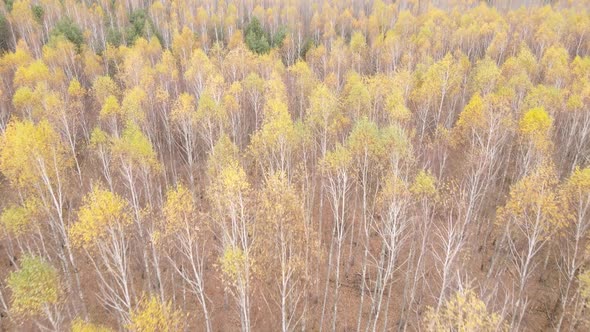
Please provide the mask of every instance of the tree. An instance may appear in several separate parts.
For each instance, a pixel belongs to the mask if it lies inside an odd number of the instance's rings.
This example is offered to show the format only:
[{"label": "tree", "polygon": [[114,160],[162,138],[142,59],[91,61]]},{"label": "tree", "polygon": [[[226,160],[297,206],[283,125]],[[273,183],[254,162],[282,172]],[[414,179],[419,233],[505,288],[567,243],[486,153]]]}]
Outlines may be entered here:
[{"label": "tree", "polygon": [[416,115],[418,123],[418,135],[422,141],[424,135],[434,130],[438,125],[442,125],[448,128],[454,116],[454,107],[448,107],[447,112],[443,114],[444,104],[453,105],[461,90],[461,85],[469,64],[464,55],[454,56],[449,53],[440,60],[431,65],[419,78],[419,86],[414,90],[410,96],[412,100],[416,103],[417,111]]},{"label": "tree", "polygon": [[587,252],[588,240],[588,233],[590,229],[590,168],[576,168],[567,180],[560,186],[559,193],[561,211],[565,214],[564,228],[560,235],[564,240],[560,241],[559,248],[560,257],[557,263],[560,271],[561,283],[560,293],[561,311],[556,328],[560,329],[564,323],[569,323],[572,327],[579,318],[577,308],[577,294],[573,289],[575,286],[576,276],[587,262],[589,257]]},{"label": "tree", "polygon": [[263,174],[279,172],[283,172],[290,179],[294,167],[296,151],[299,144],[297,134],[293,122],[285,104],[280,100],[276,99],[272,99],[267,101],[263,123],[261,129],[257,131],[252,135],[249,149],[256,161],[260,164]]},{"label": "tree", "polygon": [[58,135],[48,122],[44,120],[36,124],[26,120],[22,121],[17,120],[10,122],[0,141],[0,171],[7,177],[14,188],[25,192],[29,192],[38,198],[44,211],[49,217],[49,228],[54,241],[61,243],[56,250],[61,261],[68,274],[68,278],[74,277],[79,291],[81,290],[79,277],[78,273],[71,273],[77,268],[66,230],[66,218],[64,209],[65,203],[65,179],[71,164],[70,159]]},{"label": "tree", "polygon": [[511,323],[511,328],[518,328],[526,314],[529,301],[525,292],[531,277],[539,263],[536,258],[542,251],[553,234],[563,227],[563,218],[558,205],[555,189],[557,181],[553,166],[549,164],[543,164],[524,177],[511,187],[509,198],[505,206],[498,209],[496,223],[504,229],[502,245],[506,252],[508,261],[514,270],[514,284],[516,292],[513,299],[513,313]]},{"label": "tree", "polygon": [[[355,183],[360,187],[362,206],[362,223],[359,229],[364,250],[362,262],[361,283],[361,295],[359,309],[357,328],[360,329],[366,286],[367,262],[370,249],[370,231],[373,226],[372,216],[374,212],[375,203],[373,199],[377,194],[381,174],[388,162],[386,150],[387,143],[376,124],[363,117],[356,124],[346,141],[346,144],[351,153],[354,170],[358,173]],[[351,236],[354,236],[354,223],[352,226]]]},{"label": "tree", "polygon": [[267,37],[266,33],[263,29],[258,19],[255,15],[248,25],[245,30],[245,40],[246,44],[250,50],[258,54],[267,53],[270,49],[271,46]]},{"label": "tree", "polygon": [[340,111],[338,98],[325,84],[319,84],[313,91],[310,100],[310,107],[307,112],[307,118],[306,120],[313,129],[320,148],[320,156],[323,157],[327,152],[330,146],[342,129],[347,121]]},{"label": "tree", "polygon": [[26,234],[30,229],[34,223],[37,215],[39,214],[39,202],[32,198],[30,198],[21,205],[10,205],[4,208],[0,217],[0,222],[6,231],[10,234],[19,237]]},{"label": "tree", "polygon": [[66,17],[57,22],[51,33],[52,38],[56,38],[59,36],[64,36],[68,40],[74,44],[79,52],[84,41],[83,33],[79,26],[68,17]]},{"label": "tree", "polygon": [[215,78],[216,82],[207,82],[210,84],[206,90],[202,93],[198,102],[196,118],[201,129],[200,132],[202,137],[205,142],[208,149],[212,149],[217,139],[224,131],[227,125],[228,119],[227,110],[222,107],[221,103],[221,93],[214,88],[218,88],[220,92],[223,87],[223,77],[218,74]]},{"label": "tree", "polygon": [[416,304],[417,298],[421,297],[424,290],[424,266],[427,255],[427,245],[431,240],[434,217],[434,212],[439,199],[439,185],[436,178],[428,170],[422,169],[415,175],[413,182],[408,186],[408,190],[413,200],[414,215],[419,219],[411,235],[411,243],[407,259],[411,267],[407,269],[404,283],[403,302],[405,307],[401,314],[401,318],[404,322],[404,327],[407,326],[407,321],[411,312]]},{"label": "tree", "polygon": [[184,316],[180,310],[174,310],[170,302],[161,302],[156,296],[150,296],[143,299],[131,313],[131,323],[126,327],[130,330],[136,332],[153,332],[160,331],[165,332],[182,330]]},{"label": "tree", "polygon": [[[210,159],[210,169],[215,175],[208,191],[208,197],[212,207],[212,216],[215,221],[215,230],[221,241],[220,256],[219,260],[222,272],[225,276],[224,281],[235,298],[238,305],[242,330],[250,332],[251,324],[250,306],[251,286],[251,281],[255,264],[251,251],[256,239],[256,231],[248,208],[248,204],[251,194],[251,188],[244,170],[237,160],[229,157],[226,164],[219,165],[217,169],[213,163],[216,159]],[[213,158],[222,157],[216,153]],[[223,145],[228,146],[226,142],[220,141]]]},{"label": "tree", "polygon": [[456,292],[454,296],[446,302],[444,306],[438,311],[433,308],[428,308],[424,320],[424,326],[427,331],[439,332],[452,330],[453,331],[475,332],[476,331],[507,331],[508,329],[506,325],[502,323],[502,318],[496,313],[490,313],[486,307],[485,303],[477,297],[473,290],[461,290]]},{"label": "tree", "polygon": [[[153,242],[147,241],[148,237],[149,224],[145,221],[142,204],[145,204],[140,195],[142,191],[147,194],[145,198],[145,202],[149,203],[152,199],[150,186],[151,182],[149,177],[160,171],[160,164],[150,141],[136,124],[132,122],[127,124],[120,137],[112,139],[111,153],[113,162],[117,167],[126,184],[133,213],[133,219],[138,231],[138,235],[140,243],[143,248],[143,262],[148,284],[151,284],[150,262],[148,252],[149,247],[154,251]],[[156,272],[159,284],[161,284],[159,269],[159,265],[155,264]],[[143,186],[143,190],[140,192],[139,181]]]},{"label": "tree", "polygon": [[523,115],[518,124],[520,137],[522,138],[524,146],[519,164],[520,168],[520,175],[525,174],[528,170],[543,161],[551,153],[553,145],[551,139],[551,135],[553,127],[553,120],[543,107],[537,107],[529,110]]},{"label": "tree", "polygon": [[118,195],[96,186],[84,198],[83,204],[78,212],[78,221],[69,228],[69,236],[74,246],[85,250],[96,270],[98,277],[101,296],[101,301],[104,306],[117,312],[121,324],[129,321],[129,316],[133,299],[132,280],[127,249],[129,241],[128,230],[132,222],[132,218],[129,209],[128,203]]},{"label": "tree", "polygon": [[366,55],[367,50],[367,45],[365,37],[363,33],[356,31],[351,36],[350,44],[350,48],[353,56],[353,62],[355,63],[355,67],[356,72],[362,72],[363,68],[363,61]]},{"label": "tree", "polygon": [[474,69],[473,79],[472,77],[473,88],[479,93],[485,96],[487,94],[492,92],[496,87],[501,75],[501,71],[500,70],[494,61],[489,58],[486,58],[478,61]]},{"label": "tree", "polygon": [[[332,151],[328,152],[320,162],[320,166],[323,174],[326,180],[325,185],[333,214],[331,238],[328,262],[328,270],[326,276],[326,284],[324,296],[320,326],[323,326],[323,322],[329,289],[328,285],[330,280],[332,266],[335,266],[335,288],[333,293],[332,316],[332,330],[336,330],[339,296],[342,249],[346,235],[350,227],[347,216],[349,208],[347,198],[352,182],[351,175],[352,157],[350,151],[341,145],[337,145]],[[335,245],[335,261],[333,261],[333,249]]]},{"label": "tree", "polygon": [[[19,270],[10,273],[7,279],[7,286],[12,290],[12,298],[10,311],[14,316],[35,317],[42,314],[50,323],[50,328],[58,330],[61,325],[63,317],[61,316],[60,311],[57,307],[60,299],[60,289],[59,278],[57,270],[42,258],[30,255],[21,257],[21,266]],[[41,329],[48,328],[38,321],[37,326]]]},{"label": "tree", "polygon": [[[304,219],[303,203],[301,198],[289,181],[285,173],[278,171],[268,176],[264,187],[258,196],[257,223],[257,232],[260,238],[255,247],[255,259],[258,265],[266,267],[259,272],[261,279],[271,284],[276,284],[276,291],[268,292],[271,299],[276,302],[280,309],[281,325],[281,331],[291,331],[299,325],[307,309],[306,295],[310,283],[308,278],[311,272],[308,265],[317,255],[317,243],[313,230],[309,228]],[[300,304],[303,300],[303,310]]]},{"label": "tree", "polygon": [[194,97],[184,92],[183,94],[179,95],[171,111],[170,116],[173,124],[177,129],[183,140],[182,148],[183,152],[183,156],[187,164],[190,182],[191,186],[194,186],[195,182],[194,175],[194,166],[197,150],[197,140],[196,129],[198,122],[195,106],[195,102]]},{"label": "tree", "polygon": [[9,50],[10,42],[10,33],[8,23],[6,17],[2,14],[0,14],[0,54],[1,54]]},{"label": "tree", "polygon": [[[398,261],[402,247],[407,239],[406,230],[410,225],[406,222],[412,199],[406,183],[393,171],[386,174],[382,182],[382,187],[377,197],[376,208],[381,217],[371,228],[377,232],[380,242],[379,253],[372,255],[375,272],[372,301],[371,302],[371,315],[367,323],[367,328],[377,329],[379,322],[379,318],[382,314],[382,307],[385,311],[383,314],[385,321],[382,326],[387,327],[387,321],[388,305],[391,297],[394,277],[394,272],[402,263]],[[387,296],[387,302],[383,302]]]},{"label": "tree", "polygon": [[[204,314],[205,324],[207,331],[212,331],[211,320],[208,307],[208,301],[205,291],[205,277],[204,272],[205,262],[207,258],[205,229],[203,223],[198,223],[196,205],[191,193],[183,186],[180,184],[175,188],[170,188],[167,193],[166,197],[166,201],[163,208],[164,219],[161,225],[161,245],[169,248],[168,257],[175,270],[189,285],[191,290],[197,297]],[[182,256],[182,260],[178,259],[174,253],[179,252]]]},{"label": "tree", "polygon": [[351,108],[352,114],[349,115],[351,119],[356,120],[360,119],[363,116],[370,116],[370,93],[367,85],[361,76],[356,72],[349,72],[346,79],[346,83],[344,87],[344,103]]}]

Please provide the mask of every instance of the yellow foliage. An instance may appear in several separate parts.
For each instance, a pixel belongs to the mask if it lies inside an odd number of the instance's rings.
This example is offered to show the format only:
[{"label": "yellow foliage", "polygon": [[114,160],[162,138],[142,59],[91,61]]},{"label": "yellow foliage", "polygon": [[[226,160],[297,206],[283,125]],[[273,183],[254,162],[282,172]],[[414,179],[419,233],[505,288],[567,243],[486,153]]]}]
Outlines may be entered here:
[{"label": "yellow foliage", "polygon": [[6,52],[0,56],[0,74],[6,68],[15,69],[26,65],[32,63],[33,59],[27,44],[23,39],[19,39],[16,44],[16,48],[14,52]]},{"label": "yellow foliage", "polygon": [[44,120],[36,124],[26,120],[21,122],[17,120],[9,123],[3,136],[0,140],[0,169],[8,178],[12,184],[23,187],[27,187],[39,182],[45,173],[49,180],[53,180],[70,165],[70,160],[58,134],[54,130],[48,122]]},{"label": "yellow foliage", "polygon": [[546,83],[555,85],[559,87],[565,84],[569,77],[570,70],[569,69],[569,55],[568,50],[562,47],[554,46],[550,46],[545,52],[541,60],[541,64],[543,67],[544,76]]},{"label": "yellow foliage", "polygon": [[188,224],[195,224],[195,217],[196,207],[191,192],[181,184],[179,184],[176,189],[172,188],[167,191],[167,198],[163,208],[164,217],[165,225],[164,223],[165,233],[168,234],[173,233]]},{"label": "yellow foliage", "polygon": [[267,162],[272,163],[277,156],[281,160],[297,147],[298,143],[298,139],[293,122],[287,108],[287,105],[281,101],[276,99],[272,99],[267,102],[265,109],[263,124],[261,129],[253,134],[249,148],[253,156],[260,162]]},{"label": "yellow foliage", "polygon": [[27,199],[22,206],[20,205],[10,206],[4,209],[0,217],[0,222],[2,225],[8,232],[17,237],[22,235],[29,231],[32,223],[34,222],[39,210],[38,202],[34,199]]},{"label": "yellow foliage", "polygon": [[90,141],[90,145],[94,148],[98,147],[102,145],[105,145],[110,143],[110,136],[105,132],[98,127],[97,127],[92,130]]},{"label": "yellow foliage", "polygon": [[178,97],[174,104],[170,115],[172,120],[180,123],[183,122],[196,122],[195,100],[193,96],[187,93],[181,93]]},{"label": "yellow foliage", "polygon": [[362,115],[369,115],[367,110],[370,110],[370,93],[367,85],[362,76],[352,70],[347,75],[346,83],[344,87],[344,102],[353,112],[354,117],[358,117]]},{"label": "yellow foliage", "polygon": [[70,83],[68,87],[68,94],[72,97],[77,98],[81,98],[85,95],[86,91],[85,90],[81,85],[79,81],[75,78],[70,81]]},{"label": "yellow foliage", "polygon": [[20,67],[17,70],[14,77],[14,82],[15,86],[22,86],[35,87],[39,83],[43,83],[48,84],[52,79],[52,74],[46,64],[41,60],[37,60],[29,65]]},{"label": "yellow foliage", "polygon": [[411,193],[418,197],[436,197],[437,194],[436,179],[433,175],[431,175],[429,171],[421,170],[417,175],[409,189]]},{"label": "yellow foliage", "polygon": [[579,288],[580,293],[585,301],[586,301],[586,303],[590,302],[590,270],[585,270],[584,272],[579,274],[578,276]]},{"label": "yellow foliage", "polygon": [[475,93],[472,97],[468,104],[465,107],[463,111],[459,114],[459,118],[456,123],[454,128],[452,130],[452,136],[454,143],[459,143],[468,139],[472,131],[476,131],[479,129],[483,129],[485,125],[485,113],[484,102],[479,93]]},{"label": "yellow foliage", "polygon": [[390,171],[385,177],[384,183],[381,189],[377,198],[377,207],[383,211],[386,210],[388,205],[393,201],[400,201],[409,198],[410,194],[408,184],[403,181],[400,177]]},{"label": "yellow foliage", "polygon": [[78,213],[78,221],[71,226],[69,230],[69,234],[72,244],[76,246],[88,249],[93,247],[96,243],[109,237],[109,230],[120,228],[116,231],[122,231],[123,228],[131,223],[131,217],[128,211],[128,205],[126,201],[116,194],[96,186],[92,191],[84,197],[83,204]]},{"label": "yellow foliage", "polygon": [[160,166],[155,152],[150,141],[136,124],[130,123],[125,127],[120,138],[114,138],[112,149],[114,155],[120,158],[123,162],[142,167],[147,170],[148,169],[159,170]]},{"label": "yellow foliage", "polygon": [[33,90],[26,86],[18,88],[14,93],[12,101],[15,109],[26,115],[37,114],[42,110],[42,96],[39,94],[37,89]]},{"label": "yellow foliage", "polygon": [[145,117],[145,113],[143,109],[145,103],[147,98],[147,94],[142,88],[138,87],[134,87],[133,89],[126,91],[121,104],[121,114],[125,122],[131,122],[140,123],[144,121]]},{"label": "yellow foliage", "polygon": [[475,68],[475,72],[473,75],[473,88],[478,92],[484,95],[488,93],[492,92],[501,75],[501,70],[497,67],[496,62],[489,58],[484,58],[486,59],[478,60]]},{"label": "yellow foliage", "polygon": [[[283,269],[288,269],[292,271],[303,272],[305,255],[308,248],[311,255],[315,254],[313,236],[311,230],[306,228],[303,207],[303,201],[293,185],[289,184],[287,177],[283,172],[270,174],[258,198],[257,225],[257,234],[261,234],[256,246],[256,262],[268,268],[261,273],[267,273],[267,276],[280,274]],[[286,245],[289,254],[284,257],[278,254],[284,249],[283,245]]]},{"label": "yellow foliage", "polygon": [[250,188],[245,171],[237,162],[233,162],[223,167],[219,176],[217,184],[220,187],[218,188],[223,190],[224,195],[228,195],[229,197],[233,197],[237,196],[246,191]]},{"label": "yellow foliage", "polygon": [[519,130],[522,136],[532,142],[536,148],[542,151],[546,151],[550,146],[551,142],[550,137],[550,132],[552,128],[553,119],[549,115],[544,108],[541,107],[537,108],[533,108],[525,113],[519,122]]},{"label": "yellow foliage", "polygon": [[564,186],[564,190],[569,194],[576,198],[580,197],[584,197],[586,195],[590,195],[590,168],[581,169],[578,166],[567,180]]},{"label": "yellow foliage", "polygon": [[342,171],[346,170],[350,168],[352,164],[352,155],[350,151],[342,145],[338,144],[332,151],[327,152],[324,158],[320,161],[320,165],[322,169],[326,172],[333,173]]},{"label": "yellow foliage", "polygon": [[399,89],[395,89],[386,96],[386,109],[388,113],[389,117],[392,122],[398,122],[403,123],[411,119],[412,113],[407,107],[402,93]]},{"label": "yellow foliage", "polygon": [[231,285],[236,285],[240,284],[244,282],[246,277],[245,272],[249,264],[252,264],[251,259],[240,249],[229,246],[225,248],[222,256],[219,259],[221,270],[224,276],[224,281]]},{"label": "yellow foliage", "polygon": [[339,132],[343,126],[343,116],[339,110],[339,102],[337,97],[327,85],[320,83],[314,88],[310,97],[310,106],[307,115],[307,121],[313,126],[321,130],[325,130],[327,135],[333,135]]},{"label": "yellow foliage", "polygon": [[108,328],[101,325],[91,323],[84,320],[78,317],[79,318],[74,319],[71,326],[71,332],[111,332],[112,330]]},{"label": "yellow foliage", "polygon": [[590,168],[581,169],[577,166],[570,176],[561,186],[559,193],[563,206],[562,212],[565,218],[567,216],[568,220],[574,223],[579,222],[582,218],[586,218],[589,213],[586,208],[587,204],[590,203]]},{"label": "yellow foliage", "polygon": [[433,308],[429,308],[426,312],[423,325],[426,331],[437,332],[455,331],[462,332],[508,331],[508,326],[502,322],[501,317],[495,313],[489,313],[484,302],[478,298],[476,294],[471,290],[456,292],[454,296],[446,302],[442,308],[437,312]]},{"label": "yellow foliage", "polygon": [[557,183],[557,179],[553,165],[541,165],[530,174],[523,178],[511,187],[508,201],[504,207],[498,209],[497,216],[497,222],[503,224],[512,222],[518,223],[525,228],[534,226],[539,221],[544,236],[549,236],[564,225],[564,212],[559,207],[555,190]]},{"label": "yellow foliage", "polygon": [[116,116],[120,114],[120,106],[116,97],[112,95],[109,95],[104,101],[104,102],[100,111],[100,118],[104,119],[111,116]]},{"label": "yellow foliage", "polygon": [[137,332],[169,332],[182,330],[183,323],[185,318],[180,310],[174,310],[170,302],[163,303],[156,296],[150,296],[139,303],[136,309],[132,310],[131,315],[130,313],[131,322],[127,327],[130,331]]},{"label": "yellow foliage", "polygon": [[216,178],[221,171],[224,167],[233,163],[237,163],[237,158],[239,151],[238,147],[235,145],[227,135],[223,134],[218,140],[212,150],[209,156],[209,159],[207,163],[208,169],[207,168],[208,176],[212,179]]},{"label": "yellow foliage", "polygon": [[100,104],[104,104],[105,100],[110,96],[117,96],[119,93],[119,89],[116,84],[111,77],[107,76],[99,76],[94,80],[92,89],[95,97]]}]

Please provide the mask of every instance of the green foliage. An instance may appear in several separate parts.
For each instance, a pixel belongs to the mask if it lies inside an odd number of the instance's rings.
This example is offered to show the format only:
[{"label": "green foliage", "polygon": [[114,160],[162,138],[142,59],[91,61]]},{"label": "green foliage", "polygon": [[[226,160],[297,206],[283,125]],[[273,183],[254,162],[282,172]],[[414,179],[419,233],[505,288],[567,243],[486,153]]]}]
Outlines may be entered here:
[{"label": "green foliage", "polygon": [[61,35],[74,44],[79,51],[84,41],[84,36],[82,30],[70,17],[66,17],[57,22],[50,34],[53,39]]},{"label": "green foliage", "polygon": [[245,40],[246,44],[250,50],[258,54],[268,53],[270,49],[270,44],[268,40],[267,35],[264,31],[259,21],[256,17],[253,17],[248,25],[245,30]]},{"label": "green foliage", "polygon": [[0,55],[5,52],[9,50],[10,40],[10,32],[7,19],[6,18],[1,12],[0,15]]},{"label": "green foliage", "polygon": [[299,53],[300,58],[305,59],[306,55],[308,51],[316,46],[314,40],[311,38],[306,38],[301,49],[300,54]]},{"label": "green foliage", "polygon": [[44,11],[43,7],[40,5],[36,4],[31,7],[32,12],[36,22],[39,24],[41,24],[43,23]]},{"label": "green foliage", "polygon": [[126,40],[128,45],[133,45],[136,39],[143,37],[147,37],[147,32],[146,25],[147,15],[145,10],[136,10],[131,13],[129,17],[129,24],[125,31]]},{"label": "green foliage", "polygon": [[8,287],[12,292],[12,298],[10,311],[17,316],[34,316],[42,313],[44,306],[58,303],[59,297],[59,280],[57,270],[42,258],[34,256],[25,256],[21,258],[21,266],[19,270],[10,273],[7,280]]},{"label": "green foliage", "polygon": [[285,26],[281,26],[277,31],[274,36],[272,36],[271,42],[271,46],[272,48],[276,48],[281,47],[287,35],[288,30]]},{"label": "green foliage", "polygon": [[270,33],[264,30],[260,22],[256,16],[254,16],[246,27],[245,32],[245,40],[246,44],[250,50],[258,54],[268,53],[271,48],[276,48],[281,47],[287,35],[288,29],[284,26],[280,27],[272,37]]},{"label": "green foliage", "polygon": [[[132,12],[129,17],[129,24],[125,30],[125,39],[128,45],[133,45],[138,38],[143,38],[148,39],[151,35],[155,36],[159,40],[160,44],[163,44],[163,39],[160,33],[156,29],[154,24],[151,19],[148,15],[145,9],[139,9]],[[114,46],[118,40],[117,35],[118,32],[114,32],[112,36]]]},{"label": "green foliage", "polygon": [[15,0],[4,0],[5,5],[8,11],[11,12],[13,7],[14,1]]},{"label": "green foliage", "polygon": [[107,43],[113,46],[118,47],[123,41],[123,36],[122,32],[118,29],[114,27],[109,27],[107,31],[107,34],[106,39]]}]

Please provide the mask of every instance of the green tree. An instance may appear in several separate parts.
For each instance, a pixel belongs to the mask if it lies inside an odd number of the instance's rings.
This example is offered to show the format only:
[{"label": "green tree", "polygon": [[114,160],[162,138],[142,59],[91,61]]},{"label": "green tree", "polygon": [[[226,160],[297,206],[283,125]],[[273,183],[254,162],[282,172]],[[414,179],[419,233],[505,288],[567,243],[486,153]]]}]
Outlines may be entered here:
[{"label": "green tree", "polygon": [[3,14],[0,14],[0,55],[9,50],[10,42],[10,32],[8,22],[6,18]]},{"label": "green tree", "polygon": [[268,39],[267,33],[263,29],[258,19],[255,15],[251,20],[247,26],[245,30],[245,40],[246,44],[250,50],[258,54],[266,53],[270,51],[271,45]]},{"label": "green tree", "polygon": [[21,259],[21,267],[16,271],[10,273],[7,279],[7,285],[12,292],[12,296],[10,312],[18,317],[34,317],[43,315],[51,321],[54,328],[59,327],[59,322],[52,316],[50,307],[57,305],[60,299],[60,286],[58,273],[56,269],[42,258],[35,256],[23,256]]},{"label": "green tree", "polygon": [[82,31],[80,27],[70,18],[66,17],[57,22],[57,23],[51,32],[51,37],[55,38],[59,36],[63,36],[64,37],[75,45],[76,45],[78,51],[80,51],[81,47],[84,42],[84,36]]}]

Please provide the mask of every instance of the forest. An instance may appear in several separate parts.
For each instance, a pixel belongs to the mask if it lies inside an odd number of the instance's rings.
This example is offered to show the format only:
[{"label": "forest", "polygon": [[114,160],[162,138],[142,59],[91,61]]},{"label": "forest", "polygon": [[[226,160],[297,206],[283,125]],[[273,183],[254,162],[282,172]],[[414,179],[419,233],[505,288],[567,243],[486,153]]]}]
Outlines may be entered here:
[{"label": "forest", "polygon": [[590,1],[447,0],[0,0],[0,331],[119,331],[441,331],[590,331]]}]

